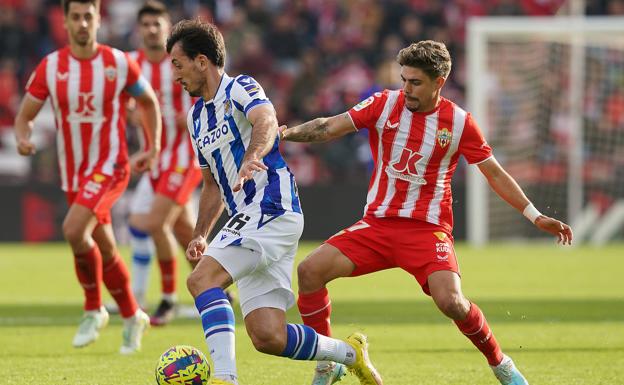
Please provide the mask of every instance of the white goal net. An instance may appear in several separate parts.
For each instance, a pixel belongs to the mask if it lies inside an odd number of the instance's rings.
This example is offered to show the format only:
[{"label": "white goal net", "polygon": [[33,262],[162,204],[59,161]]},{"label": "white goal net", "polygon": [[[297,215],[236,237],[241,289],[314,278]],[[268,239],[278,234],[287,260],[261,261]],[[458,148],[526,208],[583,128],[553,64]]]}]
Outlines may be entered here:
[{"label": "white goal net", "polygon": [[[601,244],[624,234],[624,18],[609,18],[554,17],[550,18],[479,18],[471,21],[468,30],[468,106],[482,127],[498,161],[516,179],[539,210],[572,224],[578,238]],[[525,239],[543,236],[527,220],[492,192],[476,167],[470,167],[468,178],[468,238],[471,243],[480,244],[488,240]]]}]

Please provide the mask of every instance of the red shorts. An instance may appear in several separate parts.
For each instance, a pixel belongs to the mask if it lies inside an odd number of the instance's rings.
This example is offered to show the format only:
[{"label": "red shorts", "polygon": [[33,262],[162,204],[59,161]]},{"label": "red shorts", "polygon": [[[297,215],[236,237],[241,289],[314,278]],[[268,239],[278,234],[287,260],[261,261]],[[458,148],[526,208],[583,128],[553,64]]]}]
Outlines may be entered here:
[{"label": "red shorts", "polygon": [[97,219],[100,224],[106,224],[111,223],[111,219],[110,210],[119,197],[123,194],[128,184],[130,174],[128,168],[123,168],[115,171],[113,175],[107,175],[96,172],[82,179],[78,191],[66,192],[66,197],[69,205],[78,204],[86,207],[92,210]]},{"label": "red shorts", "polygon": [[440,226],[421,221],[405,218],[372,218],[366,217],[330,238],[325,242],[337,248],[354,263],[356,267],[351,276],[357,276],[391,268],[398,267],[408,272],[414,276],[426,294],[430,294],[427,282],[428,276],[435,271],[448,270],[459,273],[459,269],[453,245],[453,236]]},{"label": "red shorts", "polygon": [[202,179],[202,174],[200,169],[194,168],[178,168],[174,170],[161,171],[161,174],[155,179],[151,179],[152,185],[155,193],[165,196],[171,199],[179,205],[183,206],[187,203],[191,195],[200,183]]}]

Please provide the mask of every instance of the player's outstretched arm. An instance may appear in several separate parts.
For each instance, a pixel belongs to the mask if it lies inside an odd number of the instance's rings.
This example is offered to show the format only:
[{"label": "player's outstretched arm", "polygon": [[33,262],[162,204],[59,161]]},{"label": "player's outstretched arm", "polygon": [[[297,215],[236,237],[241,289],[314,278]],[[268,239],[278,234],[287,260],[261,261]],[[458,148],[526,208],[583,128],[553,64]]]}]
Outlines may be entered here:
[{"label": "player's outstretched arm", "polygon": [[335,139],[349,133],[357,130],[347,112],[346,113],[327,118],[318,118],[288,129],[285,125],[280,127],[280,139],[289,141],[300,142],[323,142]]},{"label": "player's outstretched arm", "polygon": [[206,239],[223,210],[223,202],[221,199],[221,194],[217,184],[208,168],[202,169],[203,179],[203,185],[200,196],[199,203],[199,209],[198,216],[192,239],[187,246],[186,255],[187,259],[194,265],[200,260],[206,247]]},{"label": "player's outstretched arm", "polygon": [[491,158],[479,164],[478,167],[487,179],[490,186],[500,197],[523,214],[542,231],[552,234],[558,238],[558,243],[571,244],[573,236],[570,226],[554,218],[549,217],[542,214],[534,207],[515,180],[503,169],[493,156]]},{"label": "player's outstretched arm", "polygon": [[33,121],[43,106],[43,102],[27,94],[22,101],[14,122],[15,130],[15,134],[17,145],[18,154],[25,156],[31,155],[36,152],[35,144],[30,141],[33,128]]}]

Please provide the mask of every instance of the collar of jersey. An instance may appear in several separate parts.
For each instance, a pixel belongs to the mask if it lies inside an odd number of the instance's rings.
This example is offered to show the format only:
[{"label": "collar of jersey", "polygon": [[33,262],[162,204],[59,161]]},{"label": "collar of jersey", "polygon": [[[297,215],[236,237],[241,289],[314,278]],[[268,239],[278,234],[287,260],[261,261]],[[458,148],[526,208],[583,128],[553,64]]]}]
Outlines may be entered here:
[{"label": "collar of jersey", "polygon": [[226,81],[225,83],[224,79],[227,78],[229,78],[229,76],[224,72],[221,76],[219,85],[217,89],[217,90],[213,96],[213,98],[207,101],[204,101],[204,105],[213,104],[216,97],[218,96],[222,86],[225,86]]}]

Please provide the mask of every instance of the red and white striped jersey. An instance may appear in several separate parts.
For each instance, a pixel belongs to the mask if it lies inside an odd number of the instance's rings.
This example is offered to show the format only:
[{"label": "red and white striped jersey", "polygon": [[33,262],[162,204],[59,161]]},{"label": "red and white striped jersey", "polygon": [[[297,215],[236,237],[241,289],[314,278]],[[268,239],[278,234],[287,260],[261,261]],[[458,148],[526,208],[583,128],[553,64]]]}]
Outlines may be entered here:
[{"label": "red and white striped jersey", "polygon": [[370,97],[352,108],[348,113],[357,129],[368,128],[370,145],[375,166],[370,182],[364,216],[381,217],[403,217],[416,219],[442,226],[451,231],[453,226],[452,207],[451,178],[456,168],[459,155],[463,155],[471,165],[482,162],[492,157],[492,151],[471,115],[444,97],[435,110],[423,113],[410,111],[406,108],[403,90],[386,90]]},{"label": "red and white striped jersey", "polygon": [[[162,118],[161,151],[159,156],[158,167],[151,171],[151,178],[156,179],[163,171],[172,170],[180,173],[190,168],[200,169],[186,126],[186,115],[193,104],[191,97],[174,78],[169,57],[167,56],[158,63],[149,62],[143,50],[129,52],[130,57],[136,60],[140,66],[143,75],[152,86],[160,103]],[[180,118],[183,126],[176,124]]]},{"label": "red and white striped jersey", "polygon": [[63,191],[77,191],[85,178],[96,172],[112,176],[115,169],[128,168],[128,154],[125,129],[126,125],[125,111],[128,95],[125,91],[143,81],[138,65],[123,52],[105,45],[99,45],[96,55],[89,59],[78,59],[72,55],[69,46],[51,53],[42,60],[28,82],[25,90],[33,97],[42,101],[50,97],[55,114],[55,121],[57,129],[57,149]]}]

